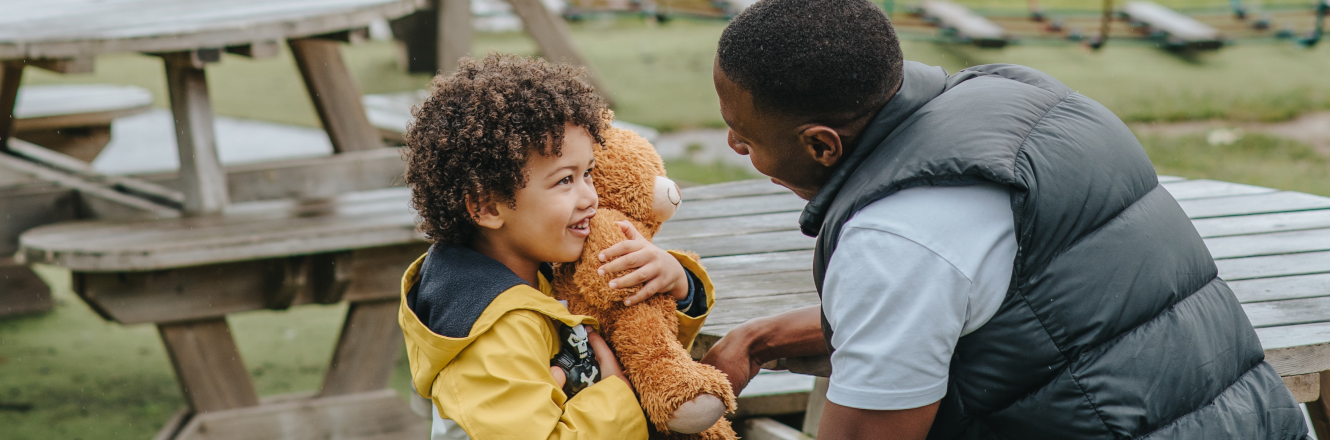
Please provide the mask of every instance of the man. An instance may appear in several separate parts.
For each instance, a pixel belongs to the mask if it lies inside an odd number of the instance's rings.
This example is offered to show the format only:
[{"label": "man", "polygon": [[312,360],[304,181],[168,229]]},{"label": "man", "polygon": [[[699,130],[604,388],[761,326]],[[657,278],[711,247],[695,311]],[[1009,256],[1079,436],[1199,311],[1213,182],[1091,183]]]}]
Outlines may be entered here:
[{"label": "man", "polygon": [[738,392],[768,359],[831,353],[832,374],[819,434],[820,439],[1073,439],[1096,438],[1214,439],[1303,439],[1308,433],[1302,413],[1276,372],[1266,363],[1257,337],[1185,213],[1159,184],[1147,156],[1128,128],[1107,109],[1036,70],[1014,65],[981,65],[950,76],[940,68],[905,62],[889,19],[868,0],[762,0],[734,19],[721,37],[713,75],[734,151],[749,156],[757,169],[809,201],[799,222],[804,233],[818,238],[813,272],[823,305],[756,320],[731,331],[704,359],[727,373]]}]

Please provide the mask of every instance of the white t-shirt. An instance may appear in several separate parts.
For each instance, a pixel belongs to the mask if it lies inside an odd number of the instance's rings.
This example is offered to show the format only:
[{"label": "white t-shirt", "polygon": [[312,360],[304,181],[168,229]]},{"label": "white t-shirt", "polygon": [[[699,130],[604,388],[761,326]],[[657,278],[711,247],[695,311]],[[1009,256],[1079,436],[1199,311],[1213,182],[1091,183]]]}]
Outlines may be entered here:
[{"label": "white t-shirt", "polygon": [[1009,191],[996,184],[954,187],[918,187],[901,191],[861,208],[844,226],[824,281],[822,308],[833,331],[832,345],[837,349],[830,359],[833,367],[827,398],[835,404],[861,409],[884,410],[917,408],[940,400],[947,391],[949,364],[958,339],[980,328],[995,314],[1009,288],[1017,247]]}]

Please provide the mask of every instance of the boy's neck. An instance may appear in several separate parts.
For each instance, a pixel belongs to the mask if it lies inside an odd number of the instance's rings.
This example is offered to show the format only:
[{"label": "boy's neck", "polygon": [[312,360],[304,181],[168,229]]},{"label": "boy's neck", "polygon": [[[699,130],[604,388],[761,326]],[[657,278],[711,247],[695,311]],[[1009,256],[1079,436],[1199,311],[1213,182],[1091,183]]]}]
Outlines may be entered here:
[{"label": "boy's neck", "polygon": [[538,286],[537,276],[541,262],[530,260],[521,256],[510,248],[487,238],[483,233],[479,235],[466,246],[471,249],[501,263],[533,287]]}]

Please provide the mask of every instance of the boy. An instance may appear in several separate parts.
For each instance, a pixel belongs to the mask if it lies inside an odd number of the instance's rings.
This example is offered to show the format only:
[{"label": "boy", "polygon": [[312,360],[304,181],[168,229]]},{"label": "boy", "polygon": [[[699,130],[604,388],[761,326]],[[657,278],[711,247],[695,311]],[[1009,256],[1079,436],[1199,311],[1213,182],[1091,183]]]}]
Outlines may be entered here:
[{"label": "boy", "polygon": [[[399,320],[405,334],[415,389],[436,404],[434,438],[646,439],[646,419],[612,351],[593,330],[587,335],[601,379],[569,396],[564,383],[575,378],[550,362],[561,351],[560,330],[595,323],[590,317],[573,315],[550,295],[550,263],[572,262],[580,257],[598,201],[590,176],[604,124],[605,101],[579,78],[579,70],[532,59],[492,54],[481,60],[464,59],[457,73],[435,78],[430,96],[416,111],[404,150],[407,162],[406,180],[413,186],[413,205],[421,217],[421,230],[436,244],[405,273]],[[695,262],[652,245],[628,226],[624,232],[642,243],[612,248],[606,256],[608,272],[633,269],[644,287],[627,301],[635,304],[658,292],[679,300],[681,333],[698,332],[712,294],[701,290],[703,273]],[[628,288],[621,278],[611,281],[611,287]],[[639,249],[630,253],[613,249]]]}]

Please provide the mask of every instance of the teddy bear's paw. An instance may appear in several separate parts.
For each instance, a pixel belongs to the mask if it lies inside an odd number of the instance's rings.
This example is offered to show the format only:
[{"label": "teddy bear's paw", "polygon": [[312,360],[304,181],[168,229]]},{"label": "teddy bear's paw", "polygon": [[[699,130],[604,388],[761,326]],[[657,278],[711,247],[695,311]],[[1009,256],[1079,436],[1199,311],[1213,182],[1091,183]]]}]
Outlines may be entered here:
[{"label": "teddy bear's paw", "polygon": [[694,434],[702,432],[713,426],[725,413],[726,407],[722,399],[710,394],[703,394],[682,404],[674,413],[667,426],[671,431],[684,434]]}]

